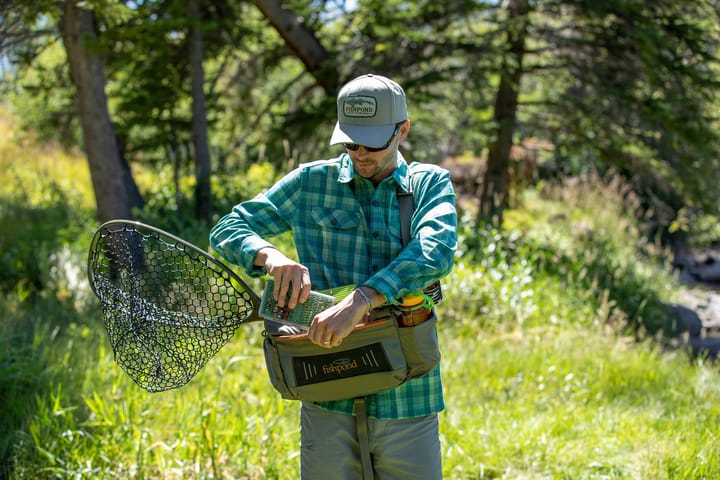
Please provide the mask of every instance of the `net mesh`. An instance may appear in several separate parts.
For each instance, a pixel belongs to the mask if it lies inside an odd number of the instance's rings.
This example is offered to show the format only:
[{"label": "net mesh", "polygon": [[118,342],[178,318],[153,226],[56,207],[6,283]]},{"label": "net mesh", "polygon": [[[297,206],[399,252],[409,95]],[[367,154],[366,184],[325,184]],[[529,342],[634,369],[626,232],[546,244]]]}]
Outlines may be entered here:
[{"label": "net mesh", "polygon": [[229,341],[240,324],[257,317],[258,298],[233,274],[204,252],[177,238],[156,229],[132,223],[110,223],[99,228],[92,243],[88,265],[91,284],[100,301],[105,325],[116,361],[135,382],[146,390],[155,392],[176,388],[185,384]]}]

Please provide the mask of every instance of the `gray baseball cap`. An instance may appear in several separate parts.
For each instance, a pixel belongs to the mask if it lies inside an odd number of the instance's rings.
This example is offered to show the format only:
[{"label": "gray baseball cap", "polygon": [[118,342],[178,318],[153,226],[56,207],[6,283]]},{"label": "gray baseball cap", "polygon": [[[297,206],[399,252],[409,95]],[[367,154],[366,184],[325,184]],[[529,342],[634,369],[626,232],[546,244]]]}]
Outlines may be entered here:
[{"label": "gray baseball cap", "polygon": [[384,146],[394,131],[395,125],[407,119],[407,110],[405,93],[398,83],[381,75],[367,74],[354,79],[345,85],[338,94],[337,103],[338,120],[330,140],[330,145],[342,143],[354,143],[374,147]]}]

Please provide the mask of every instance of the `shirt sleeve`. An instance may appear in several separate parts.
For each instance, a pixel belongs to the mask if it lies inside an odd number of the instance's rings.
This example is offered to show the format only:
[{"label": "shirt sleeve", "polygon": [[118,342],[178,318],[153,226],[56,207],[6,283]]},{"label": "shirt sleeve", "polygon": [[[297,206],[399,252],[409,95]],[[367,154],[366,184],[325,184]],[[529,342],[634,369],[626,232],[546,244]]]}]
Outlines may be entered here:
[{"label": "shirt sleeve", "polygon": [[457,215],[455,205],[455,195],[448,171],[435,166],[424,165],[422,171],[413,171],[413,192],[415,209],[411,221],[411,240],[389,264],[370,278],[364,284],[382,293],[391,304],[408,293],[420,290],[445,276],[451,271],[457,246]]},{"label": "shirt sleeve", "polygon": [[264,248],[272,247],[272,244],[264,239],[278,235],[290,230],[290,220],[285,212],[293,210],[287,208],[296,201],[295,196],[300,191],[297,187],[299,179],[299,174],[297,170],[290,173],[267,191],[258,195],[252,199],[241,203],[233,207],[232,211],[220,219],[210,232],[210,245],[222,257],[229,262],[243,268],[250,276],[257,277],[265,273],[263,269],[254,265],[254,261],[258,252]]}]

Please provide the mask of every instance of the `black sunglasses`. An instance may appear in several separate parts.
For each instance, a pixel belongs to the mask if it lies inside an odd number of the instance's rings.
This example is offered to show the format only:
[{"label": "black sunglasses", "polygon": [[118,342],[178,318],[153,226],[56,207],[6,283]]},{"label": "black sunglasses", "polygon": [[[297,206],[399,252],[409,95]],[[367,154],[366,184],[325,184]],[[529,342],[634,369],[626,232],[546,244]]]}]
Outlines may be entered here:
[{"label": "black sunglasses", "polygon": [[[406,122],[404,121],[396,124],[393,132],[389,139],[385,145],[380,147],[374,147],[364,146],[365,150],[372,153],[381,151],[385,150],[390,147],[394,137],[399,133],[400,127]],[[345,143],[344,146],[347,149],[351,151],[356,151],[360,148],[361,144],[351,143]]]}]

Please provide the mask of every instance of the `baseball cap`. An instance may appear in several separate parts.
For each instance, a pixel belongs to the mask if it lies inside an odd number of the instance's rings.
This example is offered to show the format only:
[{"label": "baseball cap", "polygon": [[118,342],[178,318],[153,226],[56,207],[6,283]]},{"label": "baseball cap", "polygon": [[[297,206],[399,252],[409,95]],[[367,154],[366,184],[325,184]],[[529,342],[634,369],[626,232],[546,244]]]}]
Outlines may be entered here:
[{"label": "baseball cap", "polygon": [[330,145],[342,143],[354,143],[374,147],[379,147],[385,144],[393,133],[397,123],[407,120],[407,110],[405,93],[398,83],[381,75],[367,74],[356,78],[342,87],[337,98],[337,106],[338,120],[330,140]]}]

